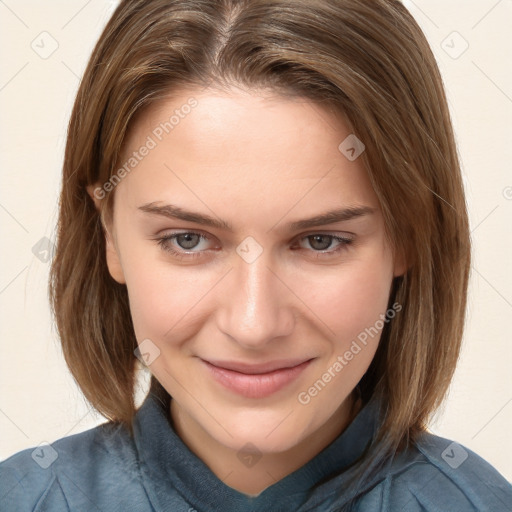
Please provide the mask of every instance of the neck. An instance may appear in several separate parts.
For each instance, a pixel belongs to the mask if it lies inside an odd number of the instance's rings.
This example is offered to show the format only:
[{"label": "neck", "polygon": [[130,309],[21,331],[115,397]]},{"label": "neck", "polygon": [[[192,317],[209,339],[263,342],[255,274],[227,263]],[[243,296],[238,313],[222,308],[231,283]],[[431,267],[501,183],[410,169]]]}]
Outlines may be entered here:
[{"label": "neck", "polygon": [[[171,400],[170,410],[173,426],[178,435],[191,451],[203,461],[217,477],[227,485],[240,492],[255,497],[267,488],[295,471],[307,463],[337,438],[351,422],[357,414],[361,406],[361,399],[355,399],[353,392],[340,406],[332,417],[321,427],[292,448],[283,452],[263,453],[255,465],[245,465],[240,463],[238,451],[230,448],[218,442],[205,431],[194,419],[181,409],[175,400]],[[252,454],[246,454],[249,459]]]}]

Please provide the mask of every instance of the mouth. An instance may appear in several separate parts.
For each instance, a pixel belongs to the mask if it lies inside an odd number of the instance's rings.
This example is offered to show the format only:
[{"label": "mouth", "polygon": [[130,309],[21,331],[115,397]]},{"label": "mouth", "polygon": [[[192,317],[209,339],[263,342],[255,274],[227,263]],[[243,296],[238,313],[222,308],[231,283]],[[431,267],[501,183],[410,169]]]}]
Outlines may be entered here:
[{"label": "mouth", "polygon": [[243,362],[227,361],[213,361],[201,360],[212,377],[225,388],[237,394],[250,398],[265,398],[279,391],[297,379],[313,360],[309,359],[272,361],[260,364],[252,364]]}]

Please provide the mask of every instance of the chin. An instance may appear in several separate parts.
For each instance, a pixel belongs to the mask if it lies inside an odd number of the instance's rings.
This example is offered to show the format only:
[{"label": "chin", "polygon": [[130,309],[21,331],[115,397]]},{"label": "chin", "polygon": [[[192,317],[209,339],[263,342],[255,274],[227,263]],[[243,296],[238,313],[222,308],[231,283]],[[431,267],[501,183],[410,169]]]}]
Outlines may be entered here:
[{"label": "chin", "polygon": [[302,439],[300,435],[295,431],[284,430],[278,434],[269,435],[254,427],[253,432],[248,432],[241,435],[234,434],[233,438],[224,436],[223,439],[218,439],[218,441],[227,447],[237,452],[249,452],[254,451],[263,454],[279,453],[288,451],[298,445]]},{"label": "chin", "polygon": [[236,451],[244,450],[247,445],[253,445],[262,453],[276,453],[286,451],[296,446],[310,433],[315,429],[310,420],[306,421],[296,417],[295,411],[290,414],[291,410],[284,408],[277,413],[275,412],[266,415],[260,411],[244,415],[243,419],[238,415],[222,423],[226,430],[218,429],[218,425],[211,425],[215,431],[210,431],[210,435],[216,438],[218,442]]}]

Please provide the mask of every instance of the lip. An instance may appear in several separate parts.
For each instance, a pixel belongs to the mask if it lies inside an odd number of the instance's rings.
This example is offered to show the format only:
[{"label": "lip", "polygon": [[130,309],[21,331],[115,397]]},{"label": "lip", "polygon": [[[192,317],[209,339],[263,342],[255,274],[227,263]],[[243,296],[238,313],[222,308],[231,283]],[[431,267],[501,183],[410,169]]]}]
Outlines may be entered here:
[{"label": "lip", "polygon": [[212,361],[202,360],[202,361],[214,379],[225,387],[234,392],[248,398],[265,398],[277,392],[295,380],[309,365],[313,359],[302,359],[274,361],[260,364],[251,364],[242,362],[228,361]]}]

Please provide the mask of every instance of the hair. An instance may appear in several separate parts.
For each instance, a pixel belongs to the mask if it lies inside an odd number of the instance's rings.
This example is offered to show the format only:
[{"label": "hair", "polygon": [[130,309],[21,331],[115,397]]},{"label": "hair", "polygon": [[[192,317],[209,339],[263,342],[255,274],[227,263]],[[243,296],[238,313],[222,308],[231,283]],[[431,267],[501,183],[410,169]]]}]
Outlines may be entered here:
[{"label": "hair", "polygon": [[362,158],[383,212],[386,233],[396,254],[406,256],[407,272],[394,279],[390,300],[403,308],[384,328],[376,355],[359,385],[364,402],[378,395],[386,409],[378,434],[389,446],[400,447],[416,438],[445,397],[458,358],[463,334],[470,260],[470,240],[467,212],[459,160],[441,75],[427,40],[413,17],[398,0],[123,0],[113,14],[96,45],[80,85],[70,119],[64,162],[56,247],[50,275],[50,298],[67,365],[87,399],[103,416],[130,426],[135,413],[134,392],[137,359],[134,354],[137,345],[129,308],[127,288],[110,277],[105,258],[105,226],[112,218],[114,191],[110,192],[97,209],[85,187],[110,180],[120,162],[127,131],[148,106],[180,89],[198,87],[262,89],[307,99],[345,118],[352,131],[366,145]]}]

